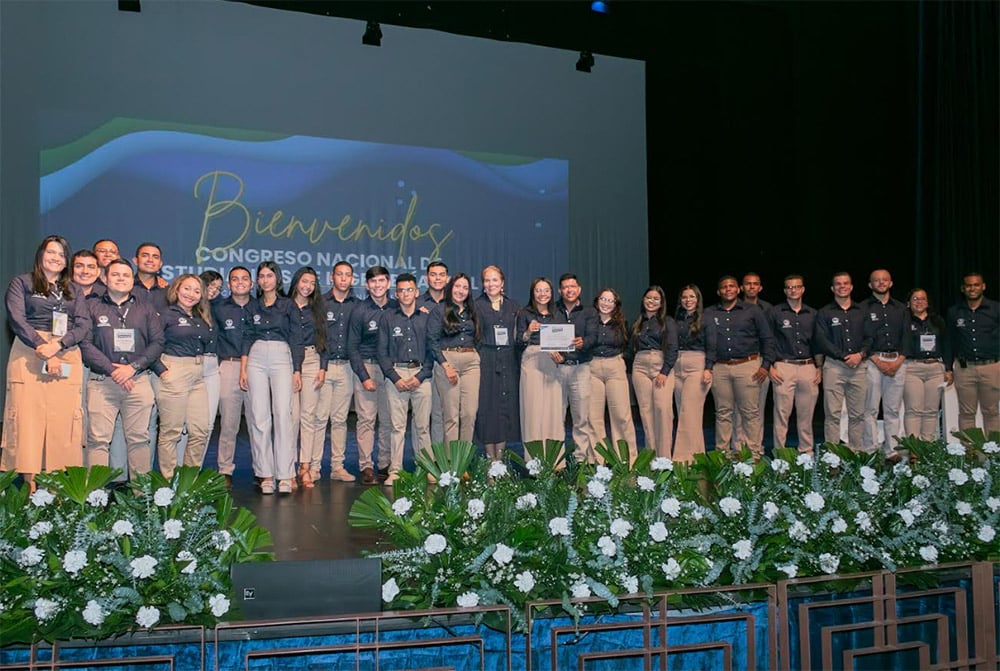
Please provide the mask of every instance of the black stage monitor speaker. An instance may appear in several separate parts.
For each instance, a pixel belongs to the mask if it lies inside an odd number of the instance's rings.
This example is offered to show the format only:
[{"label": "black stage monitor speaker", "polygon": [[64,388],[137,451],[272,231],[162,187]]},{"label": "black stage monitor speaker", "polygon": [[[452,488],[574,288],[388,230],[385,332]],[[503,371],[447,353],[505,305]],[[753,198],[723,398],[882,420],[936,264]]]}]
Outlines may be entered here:
[{"label": "black stage monitor speaker", "polygon": [[290,561],[246,563],[233,564],[231,572],[234,592],[234,602],[246,620],[266,620],[379,612],[381,608],[381,561],[377,559],[339,559],[335,560]]}]

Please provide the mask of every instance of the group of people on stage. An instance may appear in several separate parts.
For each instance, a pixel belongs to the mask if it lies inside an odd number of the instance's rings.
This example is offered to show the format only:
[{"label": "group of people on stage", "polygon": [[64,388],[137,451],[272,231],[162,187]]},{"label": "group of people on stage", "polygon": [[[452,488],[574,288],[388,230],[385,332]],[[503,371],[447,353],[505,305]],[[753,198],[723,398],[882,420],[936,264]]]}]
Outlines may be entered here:
[{"label": "group of people on stage", "polygon": [[[321,476],[327,427],[330,433],[330,479],[353,483],[357,477],[344,466],[348,410],[356,408],[360,479],[363,484],[392,483],[401,471],[410,416],[414,449],[429,450],[432,441],[475,440],[492,460],[501,458],[507,443],[566,438],[566,410],[570,411],[576,460],[599,461],[594,445],[608,438],[637,450],[627,363],[648,449],[684,461],[705,450],[702,416],[706,395],[714,394],[716,450],[746,444],[755,455],[762,454],[765,394],[773,388],[774,445],[787,445],[790,415],[796,411],[797,445],[804,451],[813,447],[812,416],[823,383],[826,440],[839,441],[842,409],[846,407],[851,448],[893,454],[899,435],[936,438],[942,387],[956,384],[960,428],[972,427],[979,407],[987,430],[1000,431],[1000,304],[986,297],[982,274],[967,273],[961,283],[962,299],[942,318],[931,309],[926,291],[913,289],[906,304],[892,297],[890,272],[879,268],[869,275],[870,298],[855,302],[851,275],[837,272],[832,279],[833,301],[817,310],[805,304],[802,275],[784,278],[784,301],[773,306],[762,300],[760,275],[722,276],[717,287],[718,303],[707,308],[697,285],[682,286],[675,315],[671,317],[663,288],[651,286],[642,294],[640,315],[629,322],[614,288],[601,288],[589,302],[576,275],[534,279],[523,307],[506,295],[504,271],[491,264],[480,272],[482,295],[472,296],[473,279],[439,261],[429,263],[422,295],[414,274],[399,274],[390,288],[390,271],[378,265],[365,270],[365,300],[354,297],[355,270],[345,261],[332,267],[330,292],[321,295],[319,271],[299,267],[286,290],[280,267],[267,260],[255,269],[236,266],[225,279],[213,271],[162,280],[160,246],[143,242],[129,263],[110,239],[72,254],[66,239],[50,235],[38,246],[32,272],[13,278],[5,295],[8,319],[15,336],[8,366],[1,469],[19,471],[30,484],[40,471],[111,462],[132,474],[150,471],[154,458],[166,478],[181,463],[201,467],[217,415],[220,419],[217,468],[230,482],[241,415],[247,416],[254,474],[263,495],[313,486]],[[573,325],[565,348],[546,347],[546,334]],[[887,438],[876,438],[880,406]]]}]

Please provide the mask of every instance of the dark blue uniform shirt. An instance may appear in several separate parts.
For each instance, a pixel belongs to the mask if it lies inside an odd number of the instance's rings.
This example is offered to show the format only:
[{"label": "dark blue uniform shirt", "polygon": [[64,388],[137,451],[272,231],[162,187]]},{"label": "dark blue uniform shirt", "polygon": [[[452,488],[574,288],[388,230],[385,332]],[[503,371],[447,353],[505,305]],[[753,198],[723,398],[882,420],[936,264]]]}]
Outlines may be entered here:
[{"label": "dark blue uniform shirt", "polygon": [[[95,373],[109,375],[113,372],[115,364],[131,364],[138,372],[153,366],[163,351],[165,339],[160,317],[150,305],[141,302],[131,295],[120,304],[115,304],[107,294],[96,299],[87,301],[93,328],[91,337],[80,344],[84,363]],[[133,334],[133,351],[115,351],[114,333],[116,329],[130,329]]]}]

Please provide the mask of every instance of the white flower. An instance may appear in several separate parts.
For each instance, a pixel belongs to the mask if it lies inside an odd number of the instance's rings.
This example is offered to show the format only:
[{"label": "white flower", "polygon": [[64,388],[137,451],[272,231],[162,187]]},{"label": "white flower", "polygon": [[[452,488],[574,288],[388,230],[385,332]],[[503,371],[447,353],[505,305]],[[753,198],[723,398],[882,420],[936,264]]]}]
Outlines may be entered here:
[{"label": "white flower", "polygon": [[630,575],[628,576],[622,576],[621,580],[622,588],[626,593],[633,594],[638,592],[638,576]]},{"label": "white flower", "polygon": [[676,580],[679,576],[681,572],[681,567],[677,561],[672,557],[669,557],[666,563],[661,564],[661,568],[667,580]]},{"label": "white flower", "polygon": [[144,555],[133,560],[129,563],[132,569],[132,576],[140,579],[147,578],[153,575],[158,562],[156,558],[150,555]]},{"label": "white flower", "polygon": [[731,497],[724,497],[719,502],[719,508],[726,516],[731,517],[740,513],[742,509],[742,504],[738,499]]},{"label": "white flower", "polygon": [[996,497],[987,497],[986,504],[990,511],[996,513],[1000,508],[1000,498]]},{"label": "white flower", "polygon": [[700,506],[695,506],[691,512],[691,518],[696,521],[701,521],[704,517],[706,509]]},{"label": "white flower", "polygon": [[[174,491],[168,487],[159,487],[154,494],[154,504],[160,507],[165,507],[170,505],[174,498]],[[158,611],[157,616],[158,618]]]},{"label": "white flower", "polygon": [[971,469],[971,476],[973,480],[977,483],[982,483],[986,479],[987,473],[985,469],[978,467]]},{"label": "white flower", "polygon": [[608,482],[612,479],[613,475],[613,471],[604,465],[598,465],[595,472],[595,478],[604,482]]},{"label": "white flower", "polygon": [[807,527],[800,521],[796,520],[789,529],[788,534],[791,539],[801,542],[808,540],[810,533]]},{"label": "white flower", "polygon": [[525,465],[528,472],[530,476],[536,476],[540,474],[542,470],[542,463],[539,459],[535,458],[528,461]]},{"label": "white flower", "polygon": [[568,519],[563,517],[557,517],[550,520],[548,525],[550,532],[553,536],[559,535],[564,536],[570,536],[570,531]]},{"label": "white flower", "polygon": [[820,569],[825,573],[830,574],[836,573],[839,566],[840,558],[830,553],[824,553],[819,556],[818,561]]},{"label": "white flower", "polygon": [[443,487],[448,487],[453,485],[457,483],[458,481],[457,475],[453,472],[449,471],[446,471],[441,473],[438,479],[438,484]]},{"label": "white flower", "polygon": [[218,593],[209,598],[209,606],[212,613],[215,617],[220,617],[228,612],[231,604],[229,599],[225,595]]},{"label": "white flower", "polygon": [[151,628],[159,622],[160,616],[160,612],[157,608],[149,606],[144,606],[139,608],[138,612],[135,619],[136,623],[141,627],[146,628]]},{"label": "white flower", "polygon": [[908,508],[904,508],[897,511],[897,512],[907,527],[911,526],[915,520],[913,513]]},{"label": "white flower", "polygon": [[44,598],[38,598],[35,602],[34,612],[36,617],[39,621],[44,621],[49,619],[56,615],[59,610],[60,604],[56,601]]},{"label": "white flower", "polygon": [[878,494],[880,490],[880,483],[876,479],[866,478],[862,480],[861,486],[864,491],[870,495],[874,496]]},{"label": "white flower", "polygon": [[571,586],[571,593],[574,598],[586,598],[591,596],[591,591],[589,586],[584,581],[578,581]]},{"label": "white flower", "polygon": [[773,471],[780,474],[784,474],[789,470],[789,466],[788,462],[782,459],[776,459],[771,462],[771,467]]},{"label": "white flower", "polygon": [[394,598],[399,594],[400,590],[396,582],[395,578],[391,578],[382,585],[382,598],[385,603],[391,603]]},{"label": "white flower", "polygon": [[812,470],[814,465],[814,460],[812,455],[808,453],[800,453],[797,457],[796,464],[804,470]]},{"label": "white flower", "polygon": [[519,497],[515,502],[515,509],[520,510],[533,509],[537,507],[537,497],[532,493],[528,493]]},{"label": "white flower", "polygon": [[617,547],[614,541],[610,536],[605,535],[600,537],[597,544],[598,547],[605,556],[612,557],[616,555],[617,551]]},{"label": "white flower", "polygon": [[512,548],[502,543],[498,543],[491,557],[500,565],[504,565],[512,561],[514,552]]},{"label": "white flower", "polygon": [[951,468],[948,473],[949,480],[955,484],[960,486],[965,484],[969,478],[968,474],[964,470],[956,468]]},{"label": "white flower", "polygon": [[855,517],[855,524],[863,531],[870,531],[873,527],[870,515],[865,511],[859,511]]},{"label": "white flower", "polygon": [[535,580],[532,572],[527,570],[521,573],[520,573],[515,576],[514,585],[523,593],[527,594],[535,587]]},{"label": "white flower", "polygon": [[893,467],[893,474],[898,475],[909,477],[911,474],[911,470],[909,466],[906,462],[898,462]]},{"label": "white flower", "polygon": [[964,516],[969,516],[972,512],[972,506],[967,502],[963,501],[959,501],[955,503],[955,508],[959,515]]},{"label": "white flower", "polygon": [[192,559],[181,571],[182,574],[193,575],[197,568],[197,559]]},{"label": "white flower", "polygon": [[603,482],[595,478],[588,482],[587,487],[588,492],[592,497],[600,499],[604,497],[607,491]]},{"label": "white flower", "polygon": [[645,476],[639,476],[637,479],[637,484],[638,488],[642,491],[653,491],[655,487],[655,482],[651,479]]},{"label": "white flower", "polygon": [[914,498],[906,502],[905,507],[911,511],[915,517],[921,516],[925,510],[924,504],[918,500]]},{"label": "white flower", "polygon": [[848,526],[845,520],[838,516],[832,521],[831,528],[834,533],[841,534],[847,531]]},{"label": "white flower", "polygon": [[930,563],[937,563],[938,559],[938,549],[931,545],[919,547],[919,554],[924,561]]},{"label": "white flower", "polygon": [[769,500],[764,503],[762,510],[764,517],[768,520],[772,520],[776,517],[779,512],[779,508],[774,502]]},{"label": "white flower", "polygon": [[841,463],[841,459],[836,453],[832,452],[824,452],[820,460],[831,468],[835,468],[839,467]]},{"label": "white flower", "polygon": [[134,532],[133,524],[127,520],[117,520],[112,527],[112,532],[117,536],[132,536]]},{"label": "white flower", "polygon": [[982,448],[983,452],[989,454],[996,453],[1000,452],[1000,446],[994,441],[988,441],[983,444]]},{"label": "white flower", "polygon": [[957,443],[951,443],[946,446],[946,450],[947,454],[955,456],[964,456],[966,453],[966,449],[963,444]]},{"label": "white flower", "polygon": [[20,555],[18,558],[18,564],[24,567],[34,566],[39,564],[44,557],[44,552],[38,547],[33,545],[29,545],[21,551]]},{"label": "white flower", "polygon": [[89,624],[93,626],[100,626],[105,620],[107,615],[100,604],[97,600],[92,599],[87,602],[85,607],[81,612],[83,619]]},{"label": "white flower", "polygon": [[739,540],[731,546],[735,557],[740,560],[746,560],[751,556],[753,548],[751,541],[747,539]]},{"label": "white flower", "polygon": [[931,526],[932,529],[943,536],[947,534],[949,529],[948,524],[942,520],[939,520],[934,522]]},{"label": "white flower", "polygon": [[479,605],[479,596],[476,592],[468,591],[458,596],[456,601],[458,606],[464,608],[473,608]]},{"label": "white flower", "polygon": [[980,527],[977,536],[977,538],[984,543],[988,543],[994,540],[996,533],[995,528],[989,525],[984,525]]},{"label": "white flower", "polygon": [[657,457],[652,460],[651,465],[651,469],[655,471],[673,471],[673,462],[669,458],[663,457]]},{"label": "white flower", "polygon": [[174,519],[169,519],[164,522],[162,526],[164,537],[169,540],[179,538],[184,528],[183,524],[180,520]]},{"label": "white flower", "polygon": [[404,516],[412,507],[412,502],[406,497],[400,497],[393,502],[392,507],[393,512],[398,516]]},{"label": "white flower", "polygon": [[85,500],[91,507],[104,507],[108,504],[109,498],[106,490],[102,489],[97,489],[90,492]]},{"label": "white flower", "polygon": [[749,477],[753,475],[754,469],[753,465],[749,463],[745,462],[738,462],[733,465],[734,472],[745,477]]},{"label": "white flower", "polygon": [[501,461],[493,461],[488,472],[488,476],[492,478],[499,478],[507,475],[508,471],[507,466]]},{"label": "white flower", "polygon": [[663,513],[671,517],[675,518],[679,515],[681,507],[680,502],[676,497],[670,497],[663,500],[660,505],[660,508]]},{"label": "white flower", "polygon": [[52,524],[48,521],[39,521],[32,525],[29,530],[28,535],[31,540],[36,540],[52,531]]},{"label": "white flower", "polygon": [[919,489],[923,490],[928,488],[930,486],[930,482],[928,478],[923,475],[919,474],[913,476],[912,480],[912,484]]},{"label": "white flower", "polygon": [[813,512],[817,512],[821,510],[825,507],[825,500],[823,496],[817,492],[813,491],[805,495],[804,499],[804,503],[807,508]]},{"label": "white flower", "polygon": [[444,551],[447,547],[447,542],[444,536],[439,534],[431,534],[425,539],[423,547],[426,552],[431,555],[437,554]]},{"label": "white flower", "polygon": [[649,526],[649,537],[655,542],[663,542],[668,536],[667,529],[662,522],[657,522]]},{"label": "white flower", "polygon": [[474,498],[469,500],[466,507],[468,516],[473,519],[478,519],[485,513],[485,503],[480,499]]},{"label": "white flower", "polygon": [[617,518],[610,524],[610,530],[611,534],[620,538],[625,538],[629,535],[633,528],[632,524],[621,518]]},{"label": "white flower", "polygon": [[54,494],[44,488],[40,488],[30,495],[30,499],[32,504],[37,507],[44,507],[52,503],[55,499]]},{"label": "white flower", "polygon": [[213,533],[211,539],[212,545],[217,549],[224,552],[232,546],[233,542],[231,534],[226,530],[220,530]]},{"label": "white flower", "polygon": [[862,466],[859,470],[860,476],[864,479],[877,479],[877,474],[874,469],[868,466]]},{"label": "white flower", "polygon": [[777,570],[784,572],[789,579],[796,578],[798,571],[798,567],[795,563],[791,563],[784,565],[780,566],[776,566]]},{"label": "white flower", "polygon": [[181,561],[189,561],[197,559],[194,554],[187,550],[180,550],[176,556],[176,560]]},{"label": "white flower", "polygon": [[74,576],[88,564],[88,559],[85,551],[75,550],[66,551],[62,561],[64,570],[68,573]]}]

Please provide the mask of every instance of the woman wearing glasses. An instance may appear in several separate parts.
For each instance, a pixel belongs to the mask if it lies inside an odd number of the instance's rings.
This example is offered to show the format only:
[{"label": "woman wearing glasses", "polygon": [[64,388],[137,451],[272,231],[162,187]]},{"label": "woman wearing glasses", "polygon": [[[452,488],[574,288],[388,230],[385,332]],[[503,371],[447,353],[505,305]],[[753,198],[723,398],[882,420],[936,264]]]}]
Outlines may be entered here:
[{"label": "woman wearing glasses", "polygon": [[618,441],[626,441],[631,461],[637,456],[637,443],[631,408],[628,379],[624,358],[624,352],[628,344],[628,335],[626,321],[622,311],[620,297],[614,289],[606,288],[600,291],[593,303],[598,315],[597,333],[590,365],[591,381],[589,417],[594,434],[599,442],[609,437],[605,427],[605,405],[610,416],[610,437],[616,452]]}]

